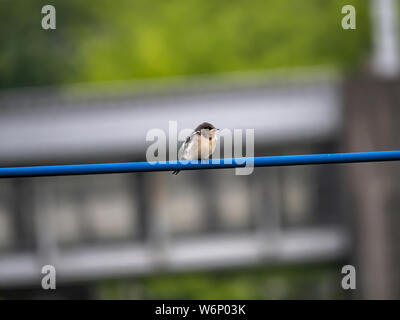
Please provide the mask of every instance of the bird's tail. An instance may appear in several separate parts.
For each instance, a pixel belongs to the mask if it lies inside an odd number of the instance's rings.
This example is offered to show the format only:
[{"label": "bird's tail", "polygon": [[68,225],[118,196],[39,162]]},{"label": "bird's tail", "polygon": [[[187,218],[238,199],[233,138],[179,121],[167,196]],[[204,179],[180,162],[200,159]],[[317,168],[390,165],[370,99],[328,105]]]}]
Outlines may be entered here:
[{"label": "bird's tail", "polygon": [[180,171],[181,170],[176,170],[171,173],[174,175],[178,175]]}]

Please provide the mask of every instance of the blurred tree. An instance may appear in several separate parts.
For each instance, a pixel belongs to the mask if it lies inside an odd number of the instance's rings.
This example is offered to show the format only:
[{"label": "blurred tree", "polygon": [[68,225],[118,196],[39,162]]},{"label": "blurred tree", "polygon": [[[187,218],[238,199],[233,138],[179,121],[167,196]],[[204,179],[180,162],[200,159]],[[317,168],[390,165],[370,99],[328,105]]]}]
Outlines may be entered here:
[{"label": "blurred tree", "polygon": [[97,298],[104,299],[342,299],[346,298],[346,294],[340,286],[341,275],[340,266],[333,263],[325,264],[280,266],[257,268],[248,268],[240,270],[225,270],[221,272],[202,272],[178,274],[163,274],[133,279],[102,281],[97,287]]},{"label": "blurred tree", "polygon": [[[0,0],[0,87],[57,84],[87,81],[121,80],[148,77],[209,73],[240,70],[327,64],[342,67],[356,66],[357,61],[361,61],[369,45],[369,28],[367,2],[353,1],[357,11],[357,30],[342,30],[340,23],[342,17],[341,7],[349,2],[342,0],[319,0],[297,1],[290,0],[218,1],[173,0],[167,1],[156,0],[124,1],[99,0],[92,2],[77,0],[64,1],[60,0]],[[55,5],[57,12],[57,29],[44,31],[41,27],[41,7],[46,4]]]}]

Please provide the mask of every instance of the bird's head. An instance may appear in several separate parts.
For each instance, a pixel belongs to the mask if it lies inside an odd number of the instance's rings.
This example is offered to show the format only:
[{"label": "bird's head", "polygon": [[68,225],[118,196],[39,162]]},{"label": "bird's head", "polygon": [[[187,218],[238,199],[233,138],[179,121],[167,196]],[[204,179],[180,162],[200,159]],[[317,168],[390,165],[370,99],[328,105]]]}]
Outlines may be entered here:
[{"label": "bird's head", "polygon": [[198,126],[195,130],[195,131],[200,132],[203,136],[208,137],[211,139],[219,130],[220,129],[215,128],[215,126],[210,123],[206,122],[204,122]]}]

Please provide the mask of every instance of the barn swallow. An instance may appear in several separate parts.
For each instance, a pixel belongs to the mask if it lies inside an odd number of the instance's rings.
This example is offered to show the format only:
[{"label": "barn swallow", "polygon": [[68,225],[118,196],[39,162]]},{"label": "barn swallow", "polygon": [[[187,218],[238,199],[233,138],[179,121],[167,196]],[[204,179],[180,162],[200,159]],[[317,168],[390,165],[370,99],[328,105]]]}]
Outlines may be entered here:
[{"label": "barn swallow", "polygon": [[[198,126],[191,135],[187,137],[185,141],[182,145],[179,151],[178,155],[179,160],[196,160],[209,159],[216,147],[217,139],[217,133],[220,129],[217,129],[211,124],[207,122],[204,122]],[[177,170],[172,173],[176,175],[181,171]]]}]

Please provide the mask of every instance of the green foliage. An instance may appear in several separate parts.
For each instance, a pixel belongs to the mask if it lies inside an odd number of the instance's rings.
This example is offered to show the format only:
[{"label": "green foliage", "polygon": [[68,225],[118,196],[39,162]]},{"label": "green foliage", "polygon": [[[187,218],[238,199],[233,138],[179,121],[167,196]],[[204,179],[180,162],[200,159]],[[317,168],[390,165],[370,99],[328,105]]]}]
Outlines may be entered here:
[{"label": "green foliage", "polygon": [[[326,64],[341,67],[356,66],[363,58],[369,45],[369,26],[366,1],[323,0],[254,0],[250,1],[228,0],[172,0],[168,1],[156,0],[99,0],[93,1],[71,0],[1,0],[0,5],[0,87],[53,84],[89,81],[121,80],[148,77],[210,73],[241,70]],[[341,27],[341,7],[352,2],[357,10],[357,30],[344,31]],[[57,29],[50,31],[41,30],[41,7],[45,4],[53,4],[57,11]]]},{"label": "green foliage", "polygon": [[304,265],[282,267],[256,268],[232,271],[201,273],[171,274],[154,276],[135,279],[108,281],[101,283],[98,288],[99,298],[104,299],[341,299],[345,297],[340,286],[340,267],[332,264]]}]

